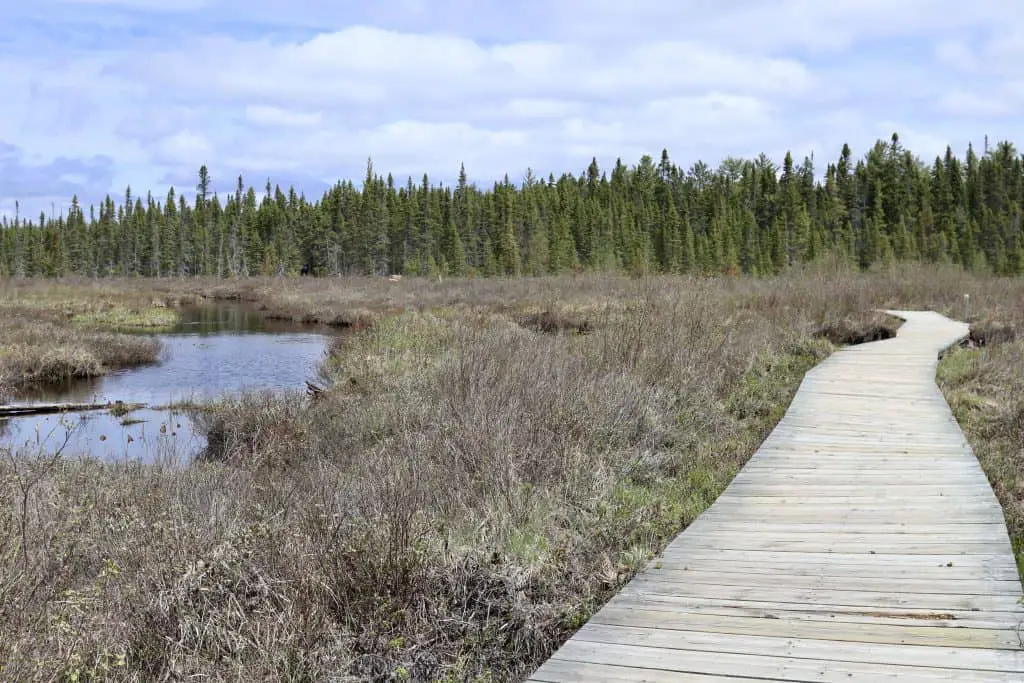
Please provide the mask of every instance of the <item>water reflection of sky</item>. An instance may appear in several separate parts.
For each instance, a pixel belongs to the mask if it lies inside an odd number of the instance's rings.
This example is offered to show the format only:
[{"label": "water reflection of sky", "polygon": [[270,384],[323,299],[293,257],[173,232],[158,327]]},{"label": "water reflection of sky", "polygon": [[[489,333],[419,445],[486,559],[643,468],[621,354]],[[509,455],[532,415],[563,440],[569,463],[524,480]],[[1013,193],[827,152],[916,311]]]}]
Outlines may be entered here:
[{"label": "water reflection of sky", "polygon": [[204,439],[193,432],[191,421],[187,414],[180,412],[140,410],[125,416],[116,417],[105,411],[42,415],[9,419],[6,431],[0,436],[5,444],[23,454],[50,453],[61,448],[65,456],[89,455],[111,460],[129,459],[181,461],[195,455],[204,445]]},{"label": "water reflection of sky", "polygon": [[[218,307],[188,311],[176,331],[160,336],[166,347],[162,359],[158,364],[115,372],[99,378],[34,391],[21,397],[18,403],[57,402],[107,402],[144,403],[153,408],[187,400],[209,400],[228,393],[262,389],[281,390],[304,388],[304,382],[315,377],[324,353],[327,336],[318,330],[281,323],[268,324],[260,315],[241,307]],[[71,456],[88,454],[109,459],[142,459],[187,458],[202,449],[204,439],[194,433],[187,413],[145,409],[117,417],[104,410],[20,417],[0,422],[0,445],[30,452],[51,452],[66,442],[64,454]]]}]

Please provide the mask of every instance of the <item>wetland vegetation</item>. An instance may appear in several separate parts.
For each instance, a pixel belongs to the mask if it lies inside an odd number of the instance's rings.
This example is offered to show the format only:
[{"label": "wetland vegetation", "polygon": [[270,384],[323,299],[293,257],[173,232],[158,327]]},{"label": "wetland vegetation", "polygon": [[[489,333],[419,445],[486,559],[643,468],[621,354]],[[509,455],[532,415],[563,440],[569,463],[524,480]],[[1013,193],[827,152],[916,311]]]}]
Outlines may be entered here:
[{"label": "wetland vegetation", "polygon": [[[712,502],[780,418],[806,371],[838,345],[886,337],[899,325],[875,308],[931,308],[959,318],[969,291],[976,346],[948,353],[940,367],[940,382],[1003,503],[1019,558],[1022,546],[1022,345],[1018,339],[1024,282],[972,274],[955,267],[893,266],[864,274],[835,259],[767,278],[590,275],[511,279],[337,278],[10,280],[0,285],[4,330],[1,370],[13,394],[49,379],[96,375],[155,360],[161,351],[137,330],[142,319],[173,327],[169,316],[210,301],[241,303],[263,316],[335,326],[315,375],[296,378],[296,387],[234,394],[206,406],[194,419],[205,446],[190,463],[117,461],[80,455],[22,452],[0,458],[0,663],[8,680],[175,680],[189,676],[303,680],[513,681],[522,679],[655,553]],[[312,398],[301,387],[310,378],[323,389]]]}]

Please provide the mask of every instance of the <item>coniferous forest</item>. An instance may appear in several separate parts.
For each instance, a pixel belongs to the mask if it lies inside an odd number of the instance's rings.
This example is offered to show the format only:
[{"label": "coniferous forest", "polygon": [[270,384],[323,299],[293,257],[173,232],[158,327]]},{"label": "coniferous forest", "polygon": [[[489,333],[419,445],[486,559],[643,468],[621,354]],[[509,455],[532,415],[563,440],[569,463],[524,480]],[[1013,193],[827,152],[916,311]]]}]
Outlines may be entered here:
[{"label": "coniferous forest", "polygon": [[454,187],[381,176],[369,162],[361,190],[351,181],[339,182],[316,201],[268,182],[259,192],[239,177],[228,194],[215,193],[209,169],[200,167],[192,203],[172,188],[165,197],[137,196],[129,188],[120,202],[108,196],[99,206],[83,207],[76,196],[61,215],[4,219],[0,239],[0,276],[228,276],[297,274],[542,275],[578,270],[615,270],[631,272],[774,274],[792,264],[830,254],[863,268],[892,261],[952,262],[973,270],[1012,275],[1024,273],[1024,232],[1020,221],[1024,197],[1024,159],[1011,142],[1000,142],[978,153],[970,146],[961,160],[950,148],[930,164],[903,147],[896,133],[889,141],[879,140],[862,158],[855,158],[847,144],[820,178],[811,157],[797,164],[789,153],[780,167],[764,154],[752,160],[728,158],[715,170],[700,161],[683,170],[664,151],[659,162],[646,155],[633,167],[599,168],[595,159],[581,175],[540,178],[528,171],[520,184],[506,178],[486,189],[468,183],[464,167]]}]

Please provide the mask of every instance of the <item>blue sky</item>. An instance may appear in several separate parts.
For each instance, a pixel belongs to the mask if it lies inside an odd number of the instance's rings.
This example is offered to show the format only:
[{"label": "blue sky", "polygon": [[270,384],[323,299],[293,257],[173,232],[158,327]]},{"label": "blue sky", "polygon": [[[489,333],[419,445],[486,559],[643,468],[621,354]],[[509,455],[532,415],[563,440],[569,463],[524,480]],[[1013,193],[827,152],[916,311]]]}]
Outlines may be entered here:
[{"label": "blue sky", "polygon": [[961,154],[969,141],[1010,139],[1024,146],[1024,3],[996,0],[725,0],[713,3],[684,0],[386,0],[288,0],[38,0],[24,4],[0,0],[0,213],[10,214],[19,199],[23,215],[65,206],[76,192],[85,205],[122,192],[165,194],[169,184],[191,191],[198,166],[206,163],[219,193],[230,192],[239,173],[259,189],[268,177],[314,196],[341,177],[361,181],[368,156],[380,172],[451,182],[463,161],[471,178],[484,184],[503,177],[581,171],[594,155],[606,167],[618,157],[629,163],[665,148],[683,166],[699,159],[715,165],[727,155],[814,153],[820,164],[835,158],[844,141],[860,156],[875,139],[899,131],[906,145],[928,160],[950,144]]}]

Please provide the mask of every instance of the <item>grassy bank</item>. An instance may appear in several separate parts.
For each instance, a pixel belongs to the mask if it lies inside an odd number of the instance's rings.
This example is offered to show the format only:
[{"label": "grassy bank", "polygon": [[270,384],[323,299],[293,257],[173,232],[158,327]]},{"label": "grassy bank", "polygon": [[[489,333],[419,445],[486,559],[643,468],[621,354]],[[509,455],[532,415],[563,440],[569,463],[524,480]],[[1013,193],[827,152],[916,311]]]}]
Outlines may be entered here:
[{"label": "grassy bank", "polygon": [[339,339],[323,369],[326,392],[314,402],[302,395],[257,394],[222,403],[201,418],[211,443],[204,457],[187,470],[42,457],[8,458],[0,467],[4,505],[0,506],[0,658],[3,678],[26,680],[86,676],[154,681],[199,676],[253,680],[507,681],[521,680],[670,539],[711,503],[783,413],[804,372],[838,344],[887,336],[896,323],[871,311],[878,307],[935,308],[953,313],[967,291],[978,314],[994,315],[1024,294],[1019,282],[970,278],[958,272],[909,268],[867,276],[822,267],[771,280],[580,277],[500,281],[258,280],[233,283],[153,281],[107,283],[157,297],[247,298],[278,314],[329,321],[344,316],[369,322]]},{"label": "grassy bank", "polygon": [[111,370],[156,362],[162,347],[157,340],[119,333],[123,329],[150,329],[174,324],[178,316],[166,301],[118,287],[97,283],[59,283],[8,280],[0,283],[0,402],[8,400],[19,392],[33,386],[101,375]]},{"label": "grassy bank", "polygon": [[1014,304],[991,311],[984,311],[972,325],[972,342],[968,348],[958,349],[945,356],[939,367],[939,385],[966,435],[1003,508],[1019,571],[1024,577],[1024,302],[1019,294]]}]

